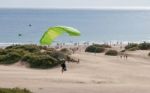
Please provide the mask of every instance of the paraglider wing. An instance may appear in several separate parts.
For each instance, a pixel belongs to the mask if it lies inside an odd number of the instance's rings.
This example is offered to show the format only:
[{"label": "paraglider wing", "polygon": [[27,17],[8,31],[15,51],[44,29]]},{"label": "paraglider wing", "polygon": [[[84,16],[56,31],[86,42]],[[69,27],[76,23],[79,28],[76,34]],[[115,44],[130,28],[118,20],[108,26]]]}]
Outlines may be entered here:
[{"label": "paraglider wing", "polygon": [[80,36],[80,32],[78,30],[71,27],[61,26],[54,26],[56,27],[52,27],[48,29],[49,30],[45,32],[40,41],[40,44],[45,45],[50,45],[53,41],[53,40],[59,36],[64,33],[68,33],[70,37],[71,36]]},{"label": "paraglider wing", "polygon": [[69,34],[71,36],[80,36],[80,32],[76,29],[71,27],[61,26],[58,27],[63,30]]}]

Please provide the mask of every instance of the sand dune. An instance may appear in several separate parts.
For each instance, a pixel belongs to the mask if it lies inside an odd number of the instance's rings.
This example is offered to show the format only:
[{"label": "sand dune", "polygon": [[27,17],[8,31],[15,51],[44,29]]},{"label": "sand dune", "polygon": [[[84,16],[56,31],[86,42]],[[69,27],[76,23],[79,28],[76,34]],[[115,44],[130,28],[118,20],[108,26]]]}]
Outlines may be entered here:
[{"label": "sand dune", "polygon": [[10,66],[0,66],[0,87],[18,87],[31,89],[34,93],[150,93],[150,59],[146,56],[147,52],[148,51],[138,51],[134,52],[128,52],[129,56],[130,57],[126,60],[127,59],[121,59],[119,56],[115,57],[110,56],[106,56],[103,54],[95,54],[87,53],[81,52],[83,53],[77,53],[72,56],[76,57],[81,59],[79,64],[73,63],[67,63],[68,71],[63,74],[61,73],[61,69],[62,68],[58,67],[51,69],[46,70],[32,69],[27,68],[18,64],[17,64]]}]

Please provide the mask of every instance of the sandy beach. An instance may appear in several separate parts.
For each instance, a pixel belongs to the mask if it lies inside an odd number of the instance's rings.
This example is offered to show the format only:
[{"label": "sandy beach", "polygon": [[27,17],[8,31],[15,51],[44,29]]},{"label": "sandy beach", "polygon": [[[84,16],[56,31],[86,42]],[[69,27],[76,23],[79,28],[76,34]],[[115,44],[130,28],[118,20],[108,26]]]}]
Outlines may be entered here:
[{"label": "sandy beach", "polygon": [[62,74],[61,72],[61,68],[59,66],[55,68],[43,70],[39,69],[33,69],[27,68],[18,64],[16,64],[9,66],[0,65],[0,87],[11,88],[16,87],[25,88],[29,89],[35,93],[150,93],[150,59],[147,55],[149,51],[145,51],[137,50],[139,51],[126,52],[129,54],[129,58],[126,60],[127,59],[122,59],[118,56],[107,56],[102,53],[103,54],[97,54],[81,52],[76,53],[72,55],[73,57],[81,59],[79,64],[75,63],[67,63],[68,71]]}]

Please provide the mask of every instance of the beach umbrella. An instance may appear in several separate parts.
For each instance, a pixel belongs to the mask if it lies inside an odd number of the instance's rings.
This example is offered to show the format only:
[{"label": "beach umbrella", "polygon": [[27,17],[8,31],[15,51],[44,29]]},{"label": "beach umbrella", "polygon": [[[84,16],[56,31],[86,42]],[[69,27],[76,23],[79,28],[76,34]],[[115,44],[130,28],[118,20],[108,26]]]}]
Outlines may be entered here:
[{"label": "beach umbrella", "polygon": [[80,36],[80,31],[72,27],[62,26],[53,26],[55,27],[51,27],[45,32],[40,40],[40,44],[45,45],[49,45],[59,36],[65,33],[66,33],[70,36]]}]

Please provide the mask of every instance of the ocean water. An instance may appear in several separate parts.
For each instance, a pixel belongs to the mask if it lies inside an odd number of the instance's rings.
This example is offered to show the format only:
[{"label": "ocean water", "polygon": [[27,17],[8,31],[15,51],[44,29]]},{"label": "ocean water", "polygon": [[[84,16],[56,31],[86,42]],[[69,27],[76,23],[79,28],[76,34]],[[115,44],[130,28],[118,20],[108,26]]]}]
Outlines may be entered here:
[{"label": "ocean water", "polygon": [[[70,26],[76,28],[81,31],[81,36],[79,37],[70,37],[66,34],[63,35],[59,37],[54,41],[57,42],[77,42],[90,41],[103,42],[116,40],[119,41],[139,41],[150,40],[150,11],[146,10],[146,11],[142,10],[138,11],[139,10],[64,10],[50,9],[44,10],[22,9],[0,9],[0,43],[15,43],[13,42],[22,43],[39,43],[40,38],[41,38],[43,33],[50,27],[52,26],[59,25]],[[29,24],[33,24],[30,27]],[[22,34],[19,37],[18,34]]]}]

